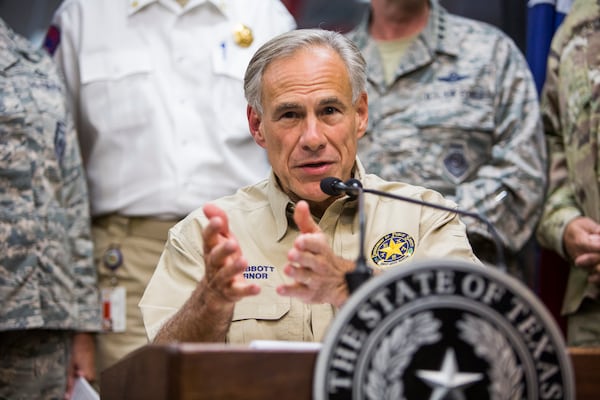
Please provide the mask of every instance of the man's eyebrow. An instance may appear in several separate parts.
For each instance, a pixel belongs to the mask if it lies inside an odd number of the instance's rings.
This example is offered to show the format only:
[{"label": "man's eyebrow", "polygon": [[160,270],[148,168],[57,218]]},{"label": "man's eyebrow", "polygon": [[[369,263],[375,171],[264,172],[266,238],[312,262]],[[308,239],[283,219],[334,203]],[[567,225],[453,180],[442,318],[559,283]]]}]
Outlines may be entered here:
[{"label": "man's eyebrow", "polygon": [[345,108],[343,101],[341,101],[338,97],[335,96],[331,97],[325,98],[319,101],[319,105],[321,106],[325,106],[334,105],[341,108]]},{"label": "man's eyebrow", "polygon": [[282,103],[277,105],[274,110],[276,114],[279,114],[284,113],[291,110],[296,110],[302,107],[297,103],[285,102],[287,103]]}]

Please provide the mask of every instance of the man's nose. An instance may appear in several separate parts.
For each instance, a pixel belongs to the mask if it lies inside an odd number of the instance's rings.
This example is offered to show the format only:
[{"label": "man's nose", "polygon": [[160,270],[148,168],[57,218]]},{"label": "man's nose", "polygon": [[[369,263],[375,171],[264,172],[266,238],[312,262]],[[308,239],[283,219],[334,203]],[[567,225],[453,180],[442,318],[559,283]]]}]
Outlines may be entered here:
[{"label": "man's nose", "polygon": [[314,151],[324,148],[327,142],[327,137],[325,133],[325,126],[315,118],[308,118],[300,139],[300,143],[303,149]]}]

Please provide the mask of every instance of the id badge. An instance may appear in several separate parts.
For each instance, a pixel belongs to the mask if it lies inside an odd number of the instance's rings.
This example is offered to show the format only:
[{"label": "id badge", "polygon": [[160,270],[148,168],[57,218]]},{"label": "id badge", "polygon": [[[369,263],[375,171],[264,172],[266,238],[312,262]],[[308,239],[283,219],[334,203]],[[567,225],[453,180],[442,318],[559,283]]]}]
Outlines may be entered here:
[{"label": "id badge", "polygon": [[125,287],[119,286],[108,288],[102,288],[103,330],[105,332],[124,332],[126,328],[126,292]]}]

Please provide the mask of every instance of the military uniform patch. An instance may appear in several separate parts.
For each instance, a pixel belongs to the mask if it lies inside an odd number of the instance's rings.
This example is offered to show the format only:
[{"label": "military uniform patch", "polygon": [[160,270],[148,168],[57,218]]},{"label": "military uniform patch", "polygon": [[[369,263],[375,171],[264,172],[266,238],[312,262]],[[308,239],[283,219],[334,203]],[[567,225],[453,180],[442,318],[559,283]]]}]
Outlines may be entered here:
[{"label": "military uniform patch", "polygon": [[394,232],[384,235],[374,246],[371,253],[371,260],[379,266],[388,266],[393,265],[409,257],[414,253],[415,243],[413,238],[408,234],[401,232]]},{"label": "military uniform patch", "polygon": [[59,162],[62,163],[63,158],[66,145],[66,138],[65,125],[62,121],[58,121],[56,125],[54,142],[55,148],[55,154]]},{"label": "military uniform patch", "polygon": [[44,39],[43,46],[50,55],[54,55],[60,43],[61,35],[60,30],[56,25],[51,25],[48,30]]},{"label": "military uniform patch", "polygon": [[315,399],[533,399],[575,399],[573,372],[563,339],[552,318],[533,293],[520,282],[498,270],[455,260],[418,262],[390,270],[369,280],[352,295],[334,320],[317,359],[313,392]]},{"label": "military uniform patch", "polygon": [[465,153],[464,149],[461,145],[457,145],[453,144],[450,148],[443,161],[446,169],[452,176],[456,178],[460,178],[468,171],[469,165],[464,153]]}]

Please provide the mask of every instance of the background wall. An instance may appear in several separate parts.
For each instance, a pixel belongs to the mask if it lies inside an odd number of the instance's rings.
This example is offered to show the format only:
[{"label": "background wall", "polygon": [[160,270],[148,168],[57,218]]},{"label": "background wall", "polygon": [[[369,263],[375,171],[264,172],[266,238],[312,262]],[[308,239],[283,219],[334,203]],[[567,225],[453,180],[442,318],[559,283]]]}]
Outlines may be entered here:
[{"label": "background wall", "polygon": [[[527,0],[487,0],[483,1],[465,0],[440,0],[440,3],[450,11],[457,14],[488,22],[502,29],[515,41],[522,51],[525,51],[526,9]],[[300,27],[320,27],[345,31],[350,29],[359,21],[369,4],[369,0],[282,0],[294,14]],[[62,0],[0,0],[0,16],[16,31],[29,38],[36,44],[40,44],[54,12]]]},{"label": "background wall", "polygon": [[62,0],[0,0],[0,17],[17,32],[25,36],[37,44],[41,44],[51,19],[53,13]]}]

